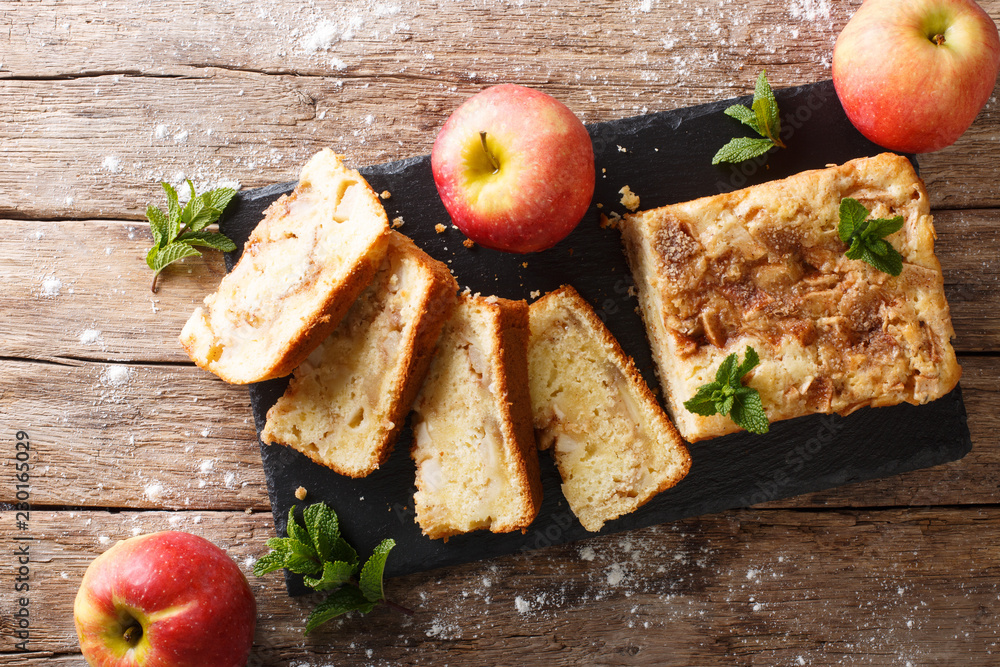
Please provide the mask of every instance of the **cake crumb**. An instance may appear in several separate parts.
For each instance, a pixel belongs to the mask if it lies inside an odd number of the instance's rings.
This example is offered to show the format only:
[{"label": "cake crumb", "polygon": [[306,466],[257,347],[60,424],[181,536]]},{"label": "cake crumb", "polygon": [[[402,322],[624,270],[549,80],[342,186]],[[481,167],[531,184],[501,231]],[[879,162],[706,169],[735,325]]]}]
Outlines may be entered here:
[{"label": "cake crumb", "polygon": [[467,248],[471,248],[475,246],[475,242],[470,239],[466,238],[462,243],[463,246]]},{"label": "cake crumb", "polygon": [[541,294],[540,290],[534,290],[530,292],[530,298],[535,299],[539,298]]},{"label": "cake crumb", "polygon": [[302,501],[306,499],[307,494],[307,490],[303,486],[299,486],[296,490],[294,495],[297,500]]},{"label": "cake crumb", "polygon": [[617,148],[619,152],[626,153],[627,151],[628,150],[624,147],[620,145],[617,145]]},{"label": "cake crumb", "polygon": [[444,233],[442,232],[446,231],[446,226],[443,224],[439,223],[435,225],[435,231],[439,234]]},{"label": "cake crumb", "polygon": [[391,222],[391,226],[393,229],[397,229],[403,226],[404,220],[402,216],[394,217]]},{"label": "cake crumb", "polygon": [[609,215],[601,214],[600,219],[600,227],[606,229],[606,228],[617,229],[621,220],[621,216],[616,212],[612,211]]},{"label": "cake crumb", "polygon": [[521,265],[523,269],[528,267],[528,263],[526,260],[524,263],[523,261]]},{"label": "cake crumb", "polygon": [[630,211],[634,212],[639,208],[640,202],[639,196],[632,192],[629,186],[626,185],[618,191],[622,195],[621,200],[621,204],[625,206]]},{"label": "cake crumb", "polygon": [[391,198],[391,192],[388,190],[383,190],[379,195],[382,200],[387,200]]}]

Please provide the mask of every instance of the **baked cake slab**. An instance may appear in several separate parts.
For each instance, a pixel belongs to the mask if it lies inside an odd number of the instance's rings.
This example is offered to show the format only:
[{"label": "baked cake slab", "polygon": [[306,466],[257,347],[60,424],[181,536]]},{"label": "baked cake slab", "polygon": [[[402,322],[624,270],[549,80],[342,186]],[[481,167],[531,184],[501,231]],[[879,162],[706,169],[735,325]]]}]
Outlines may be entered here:
[{"label": "baked cake slab", "polygon": [[299,183],[291,194],[282,196],[270,206],[248,240],[238,263],[186,322],[179,339],[194,363],[228,382],[242,384],[285,376],[292,372],[337,325],[362,290],[368,285],[385,255],[389,237],[388,219],[378,197],[358,171],[347,168],[333,152],[326,148],[311,158],[301,171]]},{"label": "baked cake slab", "polygon": [[285,444],[341,474],[360,478],[378,469],[388,457],[426,373],[437,338],[456,301],[458,285],[445,264],[431,258],[404,235],[392,231],[388,252],[371,285],[362,293],[335,331],[297,368],[283,396],[268,411],[266,425],[260,436],[263,442]]},{"label": "baked cake slab", "polygon": [[[621,225],[626,254],[637,285],[642,312],[670,414],[682,435],[691,442],[739,430],[727,416],[699,417],[682,406],[700,386],[713,381],[716,370],[726,356],[753,346],[762,360],[745,382],[759,391],[770,422],[813,413],[848,414],[862,407],[929,403],[954,389],[961,373],[950,341],[954,336],[939,263],[934,254],[935,234],[924,185],[906,158],[888,153],[827,168],[803,172],[782,180],[626,216]],[[901,254],[905,263],[900,277],[893,277],[861,261],[848,259],[837,231],[840,201],[849,197],[859,200],[877,218],[904,217],[904,228],[886,238]]]}]

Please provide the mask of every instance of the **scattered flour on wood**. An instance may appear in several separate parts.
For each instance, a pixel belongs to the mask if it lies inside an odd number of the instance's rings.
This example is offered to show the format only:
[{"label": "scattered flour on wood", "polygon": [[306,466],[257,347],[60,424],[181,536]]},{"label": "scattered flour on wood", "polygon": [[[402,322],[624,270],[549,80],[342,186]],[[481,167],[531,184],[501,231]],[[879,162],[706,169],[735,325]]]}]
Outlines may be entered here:
[{"label": "scattered flour on wood", "polygon": [[119,388],[126,385],[133,376],[135,371],[126,366],[114,365],[106,368],[101,374],[99,379],[101,384],[107,387]]},{"label": "scattered flour on wood", "polygon": [[158,482],[152,482],[144,486],[144,493],[147,499],[151,502],[158,502],[162,500],[164,492],[164,486]]},{"label": "scattered flour on wood", "polygon": [[42,288],[41,292],[42,296],[53,297],[60,295],[63,284],[60,278],[54,276],[44,277],[42,281]]},{"label": "scattered flour on wood", "polygon": [[79,336],[79,344],[86,345],[103,344],[102,333],[100,330],[94,329],[85,329]]},{"label": "scattered flour on wood", "polygon": [[120,173],[122,169],[121,159],[116,156],[110,155],[104,158],[100,167],[105,171],[115,174]]}]

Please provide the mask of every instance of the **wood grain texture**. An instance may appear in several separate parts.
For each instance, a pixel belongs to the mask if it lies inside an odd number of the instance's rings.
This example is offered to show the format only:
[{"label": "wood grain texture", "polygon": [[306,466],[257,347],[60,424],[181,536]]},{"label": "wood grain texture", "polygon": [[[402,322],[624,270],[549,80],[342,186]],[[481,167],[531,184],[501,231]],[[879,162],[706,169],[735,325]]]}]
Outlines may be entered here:
[{"label": "wood grain texture", "polygon": [[[588,123],[748,94],[759,69],[766,67],[776,88],[828,79],[833,44],[857,3],[727,1],[717,8],[676,0],[631,6],[606,0],[581,6],[568,2],[504,6],[501,21],[491,8],[432,2],[409,5],[327,2],[290,7],[276,0],[150,3],[134,0],[117,3],[114,11],[80,0],[71,3],[17,3],[17,9],[0,9],[0,46],[4,54],[0,90],[8,111],[0,117],[0,215],[22,218],[140,218],[146,202],[159,197],[156,181],[187,176],[202,184],[229,178],[251,187],[292,179],[308,155],[327,145],[347,154],[354,164],[372,164],[429,152],[434,136],[452,110],[482,86],[503,81],[534,85],[562,99]],[[993,102],[956,146],[926,157],[924,165],[933,206],[953,208],[992,207],[1000,202],[992,176],[1000,167],[1000,112]],[[1000,18],[1000,0],[982,3],[995,18]]]},{"label": "wood grain texture", "polygon": [[[36,453],[33,500],[36,505],[86,507],[269,510],[268,498],[246,388],[227,385],[197,367],[91,363],[70,365],[0,360],[0,375],[6,379],[0,390],[0,433],[29,432]],[[1000,373],[1000,357],[964,357],[962,382],[974,448],[968,456],[954,463],[772,503],[774,507],[860,507],[906,505],[962,505],[1000,502],[996,471],[1000,461],[1000,418],[996,415],[997,377]],[[0,485],[0,502],[15,502],[15,487]],[[1,467],[12,465],[13,448]]]},{"label": "wood grain texture", "polygon": [[[303,621],[316,598],[286,598],[279,575],[250,579],[260,609],[253,665],[327,664],[572,665],[708,665],[949,664],[990,665],[998,647],[996,578],[1000,575],[1000,509],[981,508],[838,512],[738,511],[544,550],[530,556],[515,556],[389,580],[387,595],[416,612],[411,618],[383,607],[366,617],[338,620],[306,639],[301,634]],[[31,516],[32,590],[32,650],[64,656],[78,649],[72,623],[72,601],[87,563],[118,539],[163,529],[182,529],[202,535],[226,549],[247,573],[272,530],[268,516],[221,512],[35,512]],[[9,616],[0,617],[0,652],[12,650]],[[0,606],[13,609],[13,591],[0,587]],[[43,654],[3,664],[51,664]],[[4,511],[0,539],[11,540],[11,517]]]}]

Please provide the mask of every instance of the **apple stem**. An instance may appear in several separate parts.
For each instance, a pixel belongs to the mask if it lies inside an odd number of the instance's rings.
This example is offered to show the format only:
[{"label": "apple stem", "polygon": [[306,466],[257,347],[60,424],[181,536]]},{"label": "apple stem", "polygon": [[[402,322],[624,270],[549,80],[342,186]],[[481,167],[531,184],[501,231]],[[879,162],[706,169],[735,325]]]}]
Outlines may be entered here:
[{"label": "apple stem", "polygon": [[494,170],[493,173],[495,174],[499,171],[500,167],[499,163],[495,156],[488,149],[486,140],[487,132],[485,131],[481,131],[479,132],[483,149],[487,156]]},{"label": "apple stem", "polygon": [[159,272],[156,272],[153,277],[151,288],[152,293],[157,293],[157,284],[158,280]]},{"label": "apple stem", "polygon": [[945,41],[945,36],[940,33],[933,35],[932,40],[936,45],[940,46],[944,45]]},{"label": "apple stem", "polygon": [[123,637],[127,644],[132,647],[136,646],[141,638],[143,633],[141,624],[136,623],[129,626],[124,630]]}]

